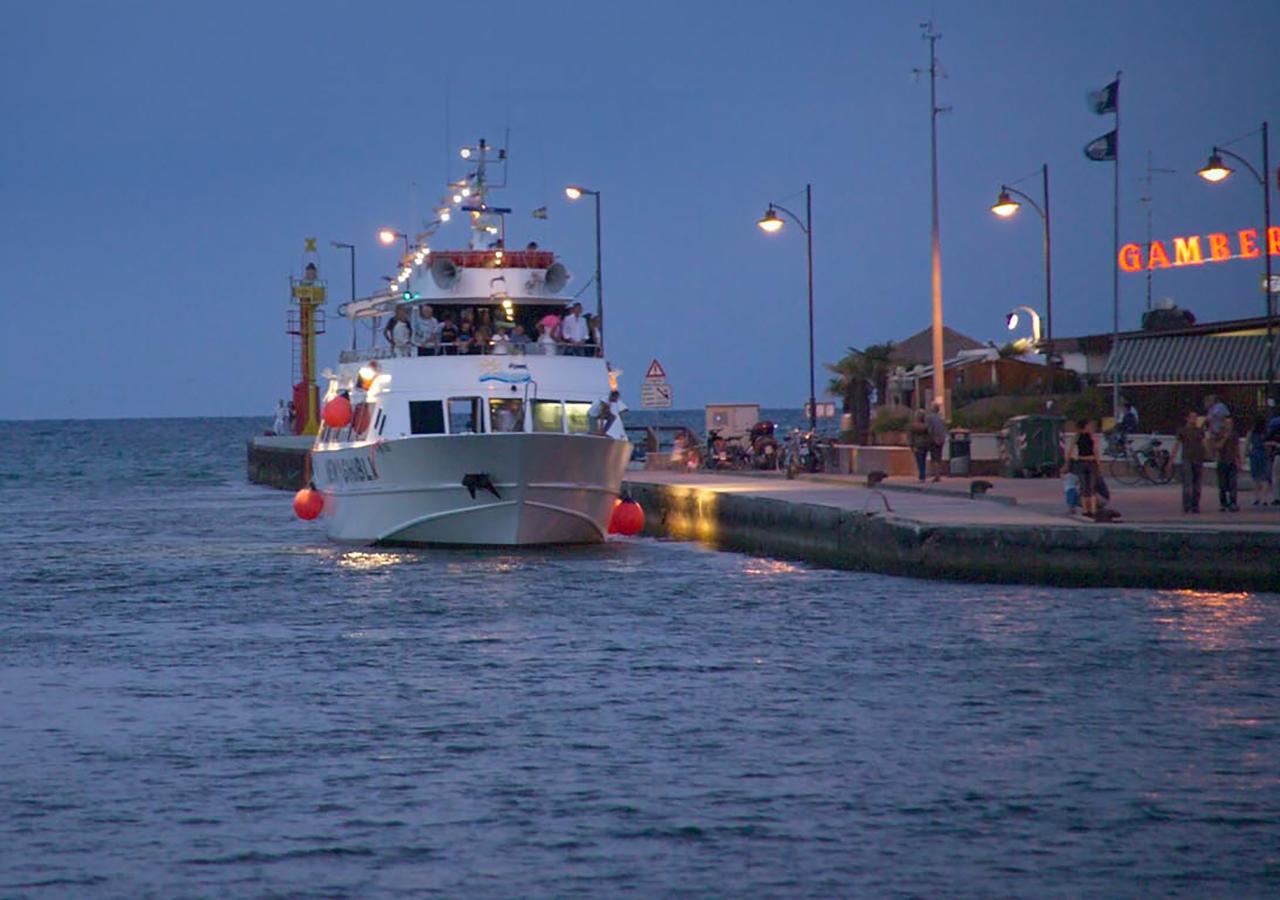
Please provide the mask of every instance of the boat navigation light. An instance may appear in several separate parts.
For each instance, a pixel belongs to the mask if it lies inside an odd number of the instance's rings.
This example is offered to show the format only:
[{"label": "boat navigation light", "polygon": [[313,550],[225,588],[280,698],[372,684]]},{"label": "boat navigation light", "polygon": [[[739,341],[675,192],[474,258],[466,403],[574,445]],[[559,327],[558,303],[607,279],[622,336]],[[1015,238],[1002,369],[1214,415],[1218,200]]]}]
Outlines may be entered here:
[{"label": "boat navigation light", "polygon": [[776,213],[772,205],[770,205],[765,215],[757,221],[757,225],[764,231],[770,233],[774,233],[780,230],[783,226],[784,222]]},{"label": "boat navigation light", "polygon": [[463,147],[460,151],[460,155],[462,159],[468,159],[472,156],[472,151],[470,147]]},{"label": "boat navigation light", "polygon": [[378,235],[379,239],[383,244],[389,245],[395,242],[397,236],[395,231],[392,229],[386,229],[384,228],[379,231]]},{"label": "boat navigation light", "polygon": [[450,221],[451,214],[449,209],[445,208],[439,211],[438,216],[441,222],[446,222]]},{"label": "boat navigation light", "polygon": [[468,187],[464,187],[459,192],[461,196],[465,198],[471,196],[471,189]]},{"label": "boat navigation light", "polygon": [[461,194],[456,193],[452,195],[452,200],[455,204],[461,202],[463,198],[462,198]]},{"label": "boat navigation light", "polygon": [[571,185],[566,187],[565,190],[566,197],[571,200],[579,200],[584,193],[580,187]]}]

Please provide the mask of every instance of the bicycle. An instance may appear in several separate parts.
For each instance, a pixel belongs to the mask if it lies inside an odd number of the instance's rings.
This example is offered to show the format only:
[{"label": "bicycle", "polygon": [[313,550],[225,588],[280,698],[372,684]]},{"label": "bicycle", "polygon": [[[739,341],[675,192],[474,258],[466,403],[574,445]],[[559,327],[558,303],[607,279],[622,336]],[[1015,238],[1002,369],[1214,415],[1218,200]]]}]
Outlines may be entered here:
[{"label": "bicycle", "polygon": [[1110,466],[1110,474],[1117,482],[1127,485],[1135,485],[1145,481],[1158,485],[1166,484],[1172,480],[1173,472],[1170,451],[1163,448],[1161,440],[1153,439],[1142,447],[1135,448],[1131,441],[1126,440],[1121,448],[1121,452],[1112,458]]}]

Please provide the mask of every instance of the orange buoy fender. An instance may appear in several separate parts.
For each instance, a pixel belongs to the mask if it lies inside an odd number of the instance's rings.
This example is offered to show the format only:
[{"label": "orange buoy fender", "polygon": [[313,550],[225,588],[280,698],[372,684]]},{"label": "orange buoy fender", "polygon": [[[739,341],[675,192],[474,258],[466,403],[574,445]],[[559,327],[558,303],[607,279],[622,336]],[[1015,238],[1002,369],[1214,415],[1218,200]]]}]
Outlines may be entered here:
[{"label": "orange buoy fender", "polygon": [[617,523],[616,517],[617,511],[622,502],[621,498],[615,498],[607,530],[609,534],[618,534]]},{"label": "orange buoy fender", "polygon": [[344,393],[334,397],[325,404],[322,414],[323,419],[326,425],[332,428],[344,428],[350,423],[352,416],[352,407],[349,397]]},{"label": "orange buoy fender", "polygon": [[315,489],[313,485],[299,490],[295,495],[293,502],[293,507],[296,515],[302,520],[314,520],[321,514],[324,504],[324,499],[322,493]]},{"label": "orange buoy fender", "polygon": [[643,510],[639,504],[629,497],[625,497],[615,508],[611,521],[611,531],[627,536],[638,535],[643,528],[645,519]]}]

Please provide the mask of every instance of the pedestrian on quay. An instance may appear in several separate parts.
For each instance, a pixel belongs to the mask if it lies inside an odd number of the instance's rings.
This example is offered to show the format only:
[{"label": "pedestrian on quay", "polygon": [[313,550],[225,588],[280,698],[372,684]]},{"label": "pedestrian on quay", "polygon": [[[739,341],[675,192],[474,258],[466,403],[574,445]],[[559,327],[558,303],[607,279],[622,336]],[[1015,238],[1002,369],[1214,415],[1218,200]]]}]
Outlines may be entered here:
[{"label": "pedestrian on quay", "polygon": [[1224,423],[1231,415],[1229,408],[1217,395],[1210,394],[1205,397],[1206,422],[1205,427],[1208,434],[1214,437],[1221,435]]},{"label": "pedestrian on quay", "polygon": [[1265,505],[1269,502],[1272,487],[1271,464],[1266,438],[1267,432],[1267,421],[1261,416],[1256,418],[1247,440],[1247,453],[1251,477],[1254,487],[1254,506]]},{"label": "pedestrian on quay", "polygon": [[1181,457],[1182,510],[1184,514],[1199,514],[1203,464],[1206,458],[1205,431],[1200,425],[1197,412],[1193,409],[1188,411],[1184,424],[1176,434],[1174,448],[1174,459]]},{"label": "pedestrian on quay", "polygon": [[1211,425],[1208,441],[1210,451],[1216,463],[1219,494],[1220,511],[1238,511],[1237,493],[1238,473],[1240,462],[1239,442],[1234,430],[1232,417],[1228,416],[1223,419],[1221,433],[1213,434]]},{"label": "pedestrian on quay", "polygon": [[908,428],[908,442],[916,463],[918,475],[918,481],[922,483],[926,482],[926,472],[927,460],[932,444],[932,440],[924,409],[915,410],[913,418]]},{"label": "pedestrian on quay", "polygon": [[948,434],[947,425],[941,414],[942,406],[942,401],[935,400],[930,411],[926,417],[926,423],[930,441],[929,450],[931,466],[933,470],[932,482],[939,482],[941,478],[943,451]]},{"label": "pedestrian on quay", "polygon": [[1280,506],[1280,411],[1276,411],[1268,422],[1265,440],[1270,454],[1272,491],[1271,501],[1273,505]]},{"label": "pedestrian on quay", "polygon": [[1096,516],[1097,508],[1096,490],[1099,470],[1098,463],[1096,434],[1097,430],[1094,422],[1090,420],[1079,420],[1077,424],[1078,430],[1075,453],[1075,473],[1080,481],[1080,499],[1084,509],[1084,515],[1091,518]]}]

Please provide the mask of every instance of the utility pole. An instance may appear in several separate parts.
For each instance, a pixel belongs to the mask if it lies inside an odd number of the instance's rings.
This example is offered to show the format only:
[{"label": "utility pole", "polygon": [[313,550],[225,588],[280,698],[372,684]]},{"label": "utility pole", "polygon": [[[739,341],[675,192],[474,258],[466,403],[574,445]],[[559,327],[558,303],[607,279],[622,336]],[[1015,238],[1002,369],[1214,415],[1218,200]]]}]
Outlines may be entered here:
[{"label": "utility pole", "polygon": [[[1147,240],[1145,248],[1148,259],[1153,239],[1153,174],[1157,173],[1168,174],[1175,174],[1176,170],[1165,168],[1154,167],[1152,161],[1152,153],[1148,149],[1147,156],[1146,176],[1143,180],[1145,184],[1145,193],[1140,199],[1146,209],[1147,231]],[[1153,304],[1153,271],[1151,267],[1147,267],[1146,274],[1146,311],[1151,311]]]},{"label": "utility pole", "polygon": [[946,420],[950,420],[950,404],[945,385],[939,214],[937,151],[937,119],[939,114],[950,109],[937,106],[936,85],[938,70],[936,55],[936,43],[942,36],[933,30],[931,21],[922,25],[924,39],[929,42],[930,62],[928,71],[930,80],[931,146],[931,265],[932,297],[932,348],[934,401],[941,404],[941,413]]}]

